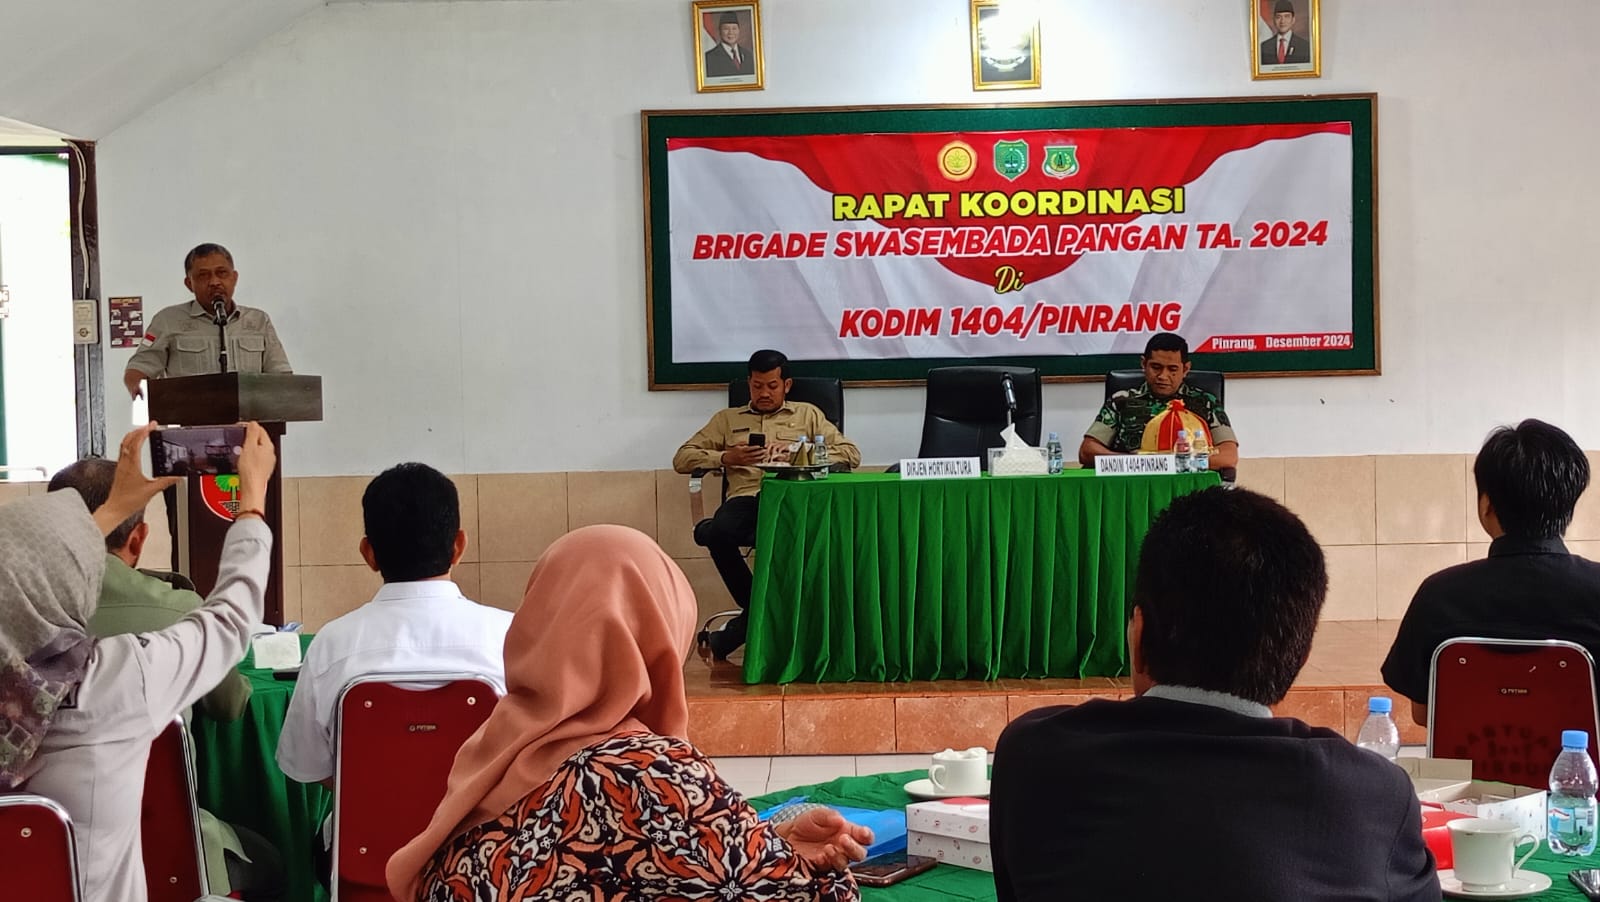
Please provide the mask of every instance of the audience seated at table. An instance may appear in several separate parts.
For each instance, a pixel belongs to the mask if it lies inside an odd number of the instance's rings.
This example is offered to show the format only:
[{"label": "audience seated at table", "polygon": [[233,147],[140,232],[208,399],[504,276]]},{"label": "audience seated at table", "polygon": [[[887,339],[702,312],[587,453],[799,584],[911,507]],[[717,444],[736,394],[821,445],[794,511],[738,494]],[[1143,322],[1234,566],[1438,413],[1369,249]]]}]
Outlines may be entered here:
[{"label": "audience seated at table", "polygon": [[1225,479],[1238,465],[1238,441],[1220,401],[1216,396],[1185,381],[1192,367],[1187,341],[1175,333],[1158,333],[1149,339],[1140,360],[1146,381],[1136,388],[1117,392],[1107,400],[1086,432],[1079,448],[1079,462],[1092,468],[1094,458],[1106,454],[1131,454],[1143,451],[1169,450],[1171,445],[1161,443],[1148,427],[1153,419],[1168,412],[1174,401],[1189,415],[1181,418],[1188,429],[1204,431],[1209,438],[1209,469],[1224,472]]},{"label": "audience seated at table", "polygon": [[1451,638],[1562,639],[1579,643],[1600,660],[1600,565],[1569,553],[1562,539],[1573,518],[1576,503],[1590,482],[1590,467],[1586,455],[1566,432],[1548,423],[1528,418],[1514,427],[1500,427],[1490,434],[1474,461],[1478,520],[1492,541],[1485,559],[1450,567],[1427,578],[1415,592],[1381,671],[1386,684],[1412,702],[1412,716],[1418,724],[1426,724],[1432,653],[1443,642]]},{"label": "audience seated at table", "polygon": [[[673,470],[683,473],[722,467],[726,486],[725,500],[712,515],[694,526],[695,543],[706,548],[733,600],[742,609],[749,608],[753,579],[740,548],[754,546],[762,473],[756,464],[787,459],[787,448],[798,440],[822,435],[832,462],[858,467],[862,458],[859,448],[845,436],[812,404],[787,399],[793,385],[785,354],[771,349],[755,352],[747,363],[750,402],[747,406],[723,409],[678,449],[673,458]],[[724,659],[745,642],[746,617],[741,613],[718,631],[700,638],[716,658]],[[751,434],[763,435],[764,445],[751,445]]]},{"label": "audience seated at table", "polygon": [[630,528],[608,525],[579,528],[552,544],[536,565],[506,643],[508,693],[457,755],[445,797],[426,831],[390,858],[387,880],[396,899],[443,902],[514,898],[620,900],[703,898],[737,900],[849,900],[859,895],[844,866],[863,855],[871,834],[830,809],[813,809],[777,826],[758,821],[755,811],[715,773],[710,761],[686,741],[688,714],[682,666],[694,636],[697,606],[693,592],[679,567],[648,537]]},{"label": "audience seated at table", "polygon": [[141,802],[150,744],[178,714],[217,686],[244,656],[252,624],[261,620],[273,538],[261,515],[275,458],[270,440],[258,425],[249,424],[239,462],[241,511],[224,540],[216,587],[204,604],[165,629],[94,639],[89,630],[106,566],[105,539],[174,479],[150,480],[140,473],[140,455],[151,426],[131,432],[121,443],[115,479],[104,503],[91,514],[77,492],[60,492],[13,502],[0,508],[0,791],[19,787],[62,803],[74,821],[85,902],[142,902],[148,897],[141,848]]},{"label": "audience seated at table", "polygon": [[[123,521],[105,537],[105,570],[96,608],[87,625],[95,637],[152,632],[169,627],[205,602],[197,593],[136,568],[149,531],[142,509]],[[237,888],[246,900],[274,900],[282,894],[282,865],[277,852],[265,838],[244,828],[229,825],[200,808],[199,813],[211,893],[225,896]],[[102,508],[109,496],[116,473],[116,462],[90,457],[74,463],[55,474],[48,484],[49,491],[76,490],[92,513]],[[242,716],[251,694],[250,682],[237,670],[229,670],[219,683],[199,701],[199,707],[214,721],[233,721]]]},{"label": "audience seated at table", "polygon": [[[466,549],[468,538],[460,523],[459,496],[454,482],[438,471],[421,463],[402,463],[376,476],[362,496],[364,532],[359,551],[369,567],[383,576],[384,584],[366,604],[326,624],[309,644],[286,715],[275,759],[286,776],[303,783],[322,782],[332,790],[335,767],[334,731],[339,694],[354,679],[371,674],[466,673],[481,675],[503,690],[503,646],[512,614],[467,599],[453,580],[453,570]],[[321,854],[327,855],[332,839],[329,825],[323,825]],[[318,868],[326,875],[328,860],[324,857]]]},{"label": "audience seated at table", "polygon": [[1128,634],[1135,699],[1039,709],[1012,721],[998,742],[993,769],[991,836],[998,900],[1167,900],[1186,897],[1249,900],[1438,900],[1441,892],[1432,857],[1422,842],[1419,805],[1407,775],[1391,762],[1351,744],[1334,731],[1271,715],[1307,659],[1328,585],[1322,551],[1299,518],[1264,495],[1218,487],[1178,498],[1152,524],[1141,549]]}]

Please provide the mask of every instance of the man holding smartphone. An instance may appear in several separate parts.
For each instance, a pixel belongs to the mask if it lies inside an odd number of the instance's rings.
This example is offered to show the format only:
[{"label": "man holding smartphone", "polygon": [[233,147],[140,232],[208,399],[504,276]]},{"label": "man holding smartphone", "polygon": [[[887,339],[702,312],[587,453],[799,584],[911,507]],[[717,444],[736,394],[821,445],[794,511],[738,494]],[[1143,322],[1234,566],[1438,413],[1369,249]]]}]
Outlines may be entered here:
[{"label": "man holding smartphone", "polygon": [[[687,474],[697,469],[723,468],[727,491],[725,500],[713,515],[695,526],[695,542],[707,549],[733,599],[742,610],[749,607],[753,579],[740,549],[754,544],[762,472],[755,465],[782,458],[790,444],[803,438],[822,435],[832,461],[858,467],[861,459],[859,448],[839,431],[816,406],[786,398],[793,385],[786,356],[777,350],[761,350],[752,355],[747,364],[750,401],[747,406],[724,409],[713,416],[707,424],[679,448],[672,461],[676,472]],[[746,617],[741,614],[716,633],[704,637],[716,659],[723,659],[745,642]]]}]

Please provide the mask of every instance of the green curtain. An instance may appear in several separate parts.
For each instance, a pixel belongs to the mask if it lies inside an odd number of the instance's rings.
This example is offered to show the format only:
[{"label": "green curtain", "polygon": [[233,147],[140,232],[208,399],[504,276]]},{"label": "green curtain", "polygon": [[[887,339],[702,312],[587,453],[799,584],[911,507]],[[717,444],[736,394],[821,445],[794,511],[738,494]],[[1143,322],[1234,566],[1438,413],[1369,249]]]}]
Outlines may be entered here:
[{"label": "green curtain", "polygon": [[765,480],[761,494],[745,672],[746,683],[762,683],[1112,676],[1126,672],[1124,603],[1131,590],[1140,542],[1151,521],[1175,496],[1220,483],[1216,473],[1157,476],[1097,477],[1090,470],[1072,470],[1058,476],[905,481],[892,474],[837,474],[823,481]]}]

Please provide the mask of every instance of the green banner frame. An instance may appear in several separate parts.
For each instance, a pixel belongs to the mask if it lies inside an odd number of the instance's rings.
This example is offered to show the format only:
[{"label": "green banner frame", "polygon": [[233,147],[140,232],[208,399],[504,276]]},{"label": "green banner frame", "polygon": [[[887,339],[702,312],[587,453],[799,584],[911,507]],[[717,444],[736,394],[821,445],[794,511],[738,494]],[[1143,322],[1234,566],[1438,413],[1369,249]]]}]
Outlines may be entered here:
[{"label": "green banner frame", "polygon": [[[1381,374],[1377,271],[1377,198],[1376,93],[1334,95],[999,105],[891,106],[642,112],[648,370],[650,390],[707,389],[744,376],[744,362],[681,363],[671,359],[672,300],[667,145],[671,138],[782,136],[832,134],[1030,130],[1347,122],[1352,125],[1352,348],[1340,350],[1207,353],[1197,359],[1201,366],[1237,377]],[[1097,381],[1109,370],[1138,367],[1138,355],[1105,355],[793,361],[794,374],[836,376],[852,386],[920,384],[929,368],[978,362],[1036,367],[1048,382]]]}]

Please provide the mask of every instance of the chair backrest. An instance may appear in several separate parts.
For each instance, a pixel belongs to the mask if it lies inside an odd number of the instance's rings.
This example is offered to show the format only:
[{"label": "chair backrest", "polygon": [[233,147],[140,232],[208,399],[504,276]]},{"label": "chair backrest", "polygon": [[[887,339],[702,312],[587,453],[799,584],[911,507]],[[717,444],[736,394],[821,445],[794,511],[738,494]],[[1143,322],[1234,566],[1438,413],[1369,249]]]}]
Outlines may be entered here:
[{"label": "chair backrest", "polygon": [[1014,421],[1018,436],[1031,445],[1039,445],[1042,421],[1042,390],[1037,369],[1004,365],[931,368],[927,373],[924,421],[919,452],[919,457],[978,457],[983,468],[988,466],[987,449],[1004,445],[1000,433],[1008,424],[1008,410],[1001,377],[1010,375],[1016,402]]},{"label": "chair backrest", "polygon": [[3,897],[31,902],[76,902],[80,897],[80,880],[73,829],[69,815],[58,803],[37,795],[18,793],[0,796],[0,885]]},{"label": "chair backrest", "polygon": [[[1191,369],[1185,380],[1188,384],[1210,393],[1216,397],[1219,403],[1226,407],[1224,395],[1224,373],[1217,371]],[[1138,388],[1145,381],[1144,370],[1135,369],[1131,370],[1112,370],[1107,373],[1105,383],[1105,398],[1109,399],[1116,392]]]},{"label": "chair backrest", "polygon": [[142,852],[146,875],[149,902],[191,902],[208,892],[196,796],[195,766],[185,723],[179,716],[151,744],[141,809]]},{"label": "chair backrest", "polygon": [[463,673],[373,674],[353,680],[341,692],[337,707],[335,738],[336,754],[332,899],[336,902],[390,901],[383,871],[391,855],[426,828],[443,796],[456,752],[490,714],[499,697],[498,690],[484,677]]},{"label": "chair backrest", "polygon": [[[836,378],[795,376],[787,398],[791,400],[812,404],[818,407],[826,419],[844,433],[844,398],[842,381]],[[750,400],[748,380],[743,379],[730,381],[728,388],[728,407],[742,407],[748,405]]]},{"label": "chair backrest", "polygon": [[[1582,729],[1594,737],[1600,718],[1597,708],[1593,659],[1581,645],[1561,640],[1512,640],[1465,637],[1447,640],[1434,651],[1430,670],[1428,755],[1472,760],[1474,778],[1537,787],[1546,785],[1551,766],[1561,749],[1561,731]],[[1595,755],[1595,743],[1591,741],[1590,754]]]}]

